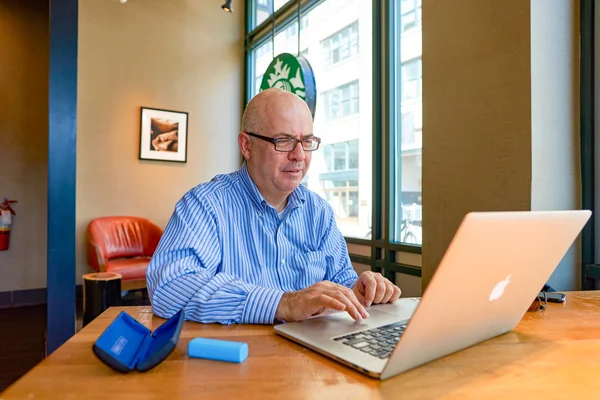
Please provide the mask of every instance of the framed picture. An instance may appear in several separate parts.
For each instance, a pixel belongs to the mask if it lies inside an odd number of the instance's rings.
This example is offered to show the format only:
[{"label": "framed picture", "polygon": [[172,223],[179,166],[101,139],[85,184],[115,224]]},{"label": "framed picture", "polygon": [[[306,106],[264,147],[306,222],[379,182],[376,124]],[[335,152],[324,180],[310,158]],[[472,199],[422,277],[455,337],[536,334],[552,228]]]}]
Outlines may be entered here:
[{"label": "framed picture", "polygon": [[183,112],[143,107],[141,107],[140,151],[138,159],[145,160],[154,160],[180,162],[187,163],[188,121],[188,112]]}]

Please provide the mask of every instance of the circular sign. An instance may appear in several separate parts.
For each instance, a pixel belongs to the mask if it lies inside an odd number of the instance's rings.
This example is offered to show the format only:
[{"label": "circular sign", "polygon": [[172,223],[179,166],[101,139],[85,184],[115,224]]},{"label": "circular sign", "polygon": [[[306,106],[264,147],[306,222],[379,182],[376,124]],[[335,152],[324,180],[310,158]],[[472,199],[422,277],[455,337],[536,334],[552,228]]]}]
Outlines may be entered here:
[{"label": "circular sign", "polygon": [[278,88],[296,94],[306,102],[314,120],[316,105],[316,87],[314,74],[309,62],[305,57],[301,56],[296,57],[288,53],[281,53],[273,59],[264,74],[260,88],[260,91],[272,88]]}]

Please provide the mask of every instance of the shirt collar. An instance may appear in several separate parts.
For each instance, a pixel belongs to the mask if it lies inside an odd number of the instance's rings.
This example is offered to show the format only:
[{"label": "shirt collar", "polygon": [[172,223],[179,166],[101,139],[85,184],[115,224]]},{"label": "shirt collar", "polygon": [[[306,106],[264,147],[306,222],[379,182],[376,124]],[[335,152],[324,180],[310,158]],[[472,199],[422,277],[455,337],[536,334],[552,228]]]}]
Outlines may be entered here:
[{"label": "shirt collar", "polygon": [[[248,172],[245,160],[239,171],[240,178],[244,187],[250,196],[252,202],[259,211],[263,211],[267,207],[271,207],[261,194]],[[305,196],[301,187],[297,187],[288,197],[288,203],[287,207],[296,208],[302,206],[305,202]]]}]

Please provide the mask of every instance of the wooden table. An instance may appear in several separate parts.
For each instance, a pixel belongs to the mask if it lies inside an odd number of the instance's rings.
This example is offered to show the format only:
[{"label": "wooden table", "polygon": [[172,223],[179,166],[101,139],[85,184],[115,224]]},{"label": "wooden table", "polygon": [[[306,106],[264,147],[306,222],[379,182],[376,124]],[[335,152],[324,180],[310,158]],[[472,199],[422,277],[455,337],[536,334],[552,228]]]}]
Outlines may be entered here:
[{"label": "wooden table", "polygon": [[[155,399],[249,399],[254,398],[301,399],[495,399],[600,399],[600,291],[568,293],[566,305],[550,304],[545,312],[527,313],[514,331],[384,381],[374,380],[274,334],[272,327],[247,325],[225,326],[186,322],[177,347],[167,360],[149,372],[122,374],[112,371],[95,357],[91,349],[93,342],[121,310],[125,310],[149,328],[156,329],[163,321],[153,316],[149,307],[128,307],[110,308],[0,395],[0,399],[79,399]],[[249,358],[241,364],[187,358],[187,343],[197,336],[243,341],[249,344]]]}]

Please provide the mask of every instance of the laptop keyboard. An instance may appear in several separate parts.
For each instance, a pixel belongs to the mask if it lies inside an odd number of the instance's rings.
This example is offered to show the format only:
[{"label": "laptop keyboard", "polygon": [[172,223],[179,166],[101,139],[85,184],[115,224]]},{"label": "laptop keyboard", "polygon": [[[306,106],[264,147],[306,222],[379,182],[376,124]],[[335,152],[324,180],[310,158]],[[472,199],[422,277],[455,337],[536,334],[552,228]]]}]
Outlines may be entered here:
[{"label": "laptop keyboard", "polygon": [[371,355],[378,358],[383,359],[389,358],[396,345],[404,331],[407,325],[407,321],[403,321],[381,326],[373,329],[357,332],[332,339],[357,350]]}]

